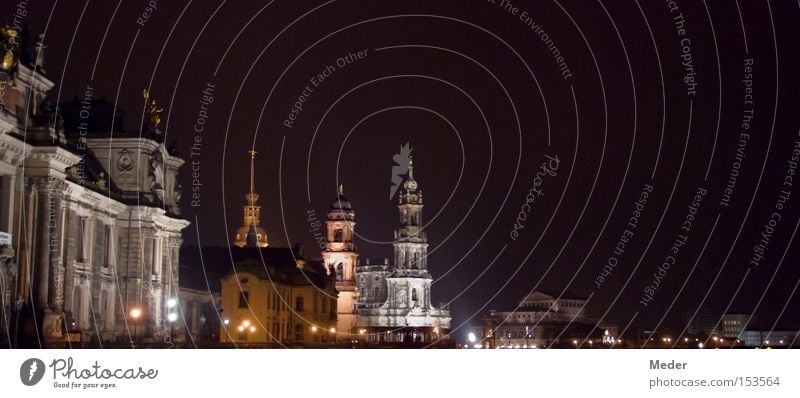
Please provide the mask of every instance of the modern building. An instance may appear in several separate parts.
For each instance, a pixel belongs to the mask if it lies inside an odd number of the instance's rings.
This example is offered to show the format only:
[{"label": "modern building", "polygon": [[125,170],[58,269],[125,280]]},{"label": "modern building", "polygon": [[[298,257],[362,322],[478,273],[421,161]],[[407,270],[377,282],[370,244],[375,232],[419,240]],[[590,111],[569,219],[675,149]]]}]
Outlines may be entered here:
[{"label": "modern building", "polygon": [[749,322],[753,321],[750,314],[724,314],[721,318],[719,322],[720,333],[723,338],[736,339],[741,339],[740,334],[748,328]]},{"label": "modern building", "polygon": [[716,331],[717,322],[720,320],[721,315],[719,311],[703,307],[705,308],[700,308],[695,311],[686,312],[685,317],[687,325],[687,333],[691,335],[710,335]]},{"label": "modern building", "polygon": [[153,338],[168,321],[167,303],[177,296],[179,251],[182,242],[181,231],[190,224],[180,216],[181,189],[175,178],[184,161],[165,145],[159,128],[161,111],[147,92],[145,97],[146,115],[142,131],[124,131],[123,115],[113,104],[95,99],[92,87],[87,85],[81,99],[60,105],[58,112],[46,97],[55,84],[43,75],[43,44],[38,42],[35,53],[21,46],[26,40],[17,40],[19,32],[4,28],[0,43],[7,52],[0,73],[0,275],[0,345],[19,347],[54,347],[122,342]]}]

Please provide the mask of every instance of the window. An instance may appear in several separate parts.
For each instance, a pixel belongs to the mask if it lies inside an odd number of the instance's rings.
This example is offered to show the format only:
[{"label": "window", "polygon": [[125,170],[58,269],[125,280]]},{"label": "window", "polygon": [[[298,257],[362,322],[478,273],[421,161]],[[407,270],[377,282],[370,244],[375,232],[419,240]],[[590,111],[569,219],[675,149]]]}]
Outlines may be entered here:
[{"label": "window", "polygon": [[81,216],[78,220],[78,232],[77,253],[76,260],[82,262],[86,262],[88,259],[88,248],[89,244],[88,239],[88,217]]},{"label": "window", "polygon": [[323,313],[327,313],[328,311],[328,301],[327,299],[323,297],[322,300],[322,311]]},{"label": "window", "polygon": [[113,227],[110,225],[106,225],[104,229],[104,237],[103,235],[104,243],[104,267],[111,267],[115,265],[115,252],[113,234]]},{"label": "window", "polygon": [[335,229],[334,232],[334,242],[342,242],[343,240],[343,230],[341,229]]},{"label": "window", "polygon": [[304,304],[304,300],[302,296],[297,296],[295,302],[295,310],[298,311],[303,311]]},{"label": "window", "polygon": [[296,324],[295,327],[295,341],[303,341],[303,333],[304,329],[302,325],[300,324]]},{"label": "window", "polygon": [[272,338],[276,341],[280,341],[280,327],[279,323],[275,322],[272,326]]},{"label": "window", "polygon": [[241,291],[243,292],[240,292],[239,303],[239,308],[248,308],[249,298],[249,292],[245,291]]},{"label": "window", "polygon": [[412,290],[412,301],[415,302],[418,300],[417,297],[417,291],[414,287]]}]

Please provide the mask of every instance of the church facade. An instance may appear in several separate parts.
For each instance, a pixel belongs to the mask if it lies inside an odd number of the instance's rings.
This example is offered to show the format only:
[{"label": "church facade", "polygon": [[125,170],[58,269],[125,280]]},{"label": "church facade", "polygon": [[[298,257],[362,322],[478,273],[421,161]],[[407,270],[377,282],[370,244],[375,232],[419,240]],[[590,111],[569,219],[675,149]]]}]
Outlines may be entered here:
[{"label": "church facade", "polygon": [[394,251],[393,264],[387,259],[381,264],[360,263],[354,240],[355,212],[340,188],[340,194],[333,202],[327,216],[327,245],[323,253],[323,260],[329,270],[335,273],[337,289],[339,293],[337,313],[340,333],[349,333],[352,339],[362,339],[377,343],[383,342],[390,343],[407,342],[432,343],[444,338],[449,330],[451,318],[449,310],[435,307],[432,302],[431,289],[433,278],[428,269],[427,238],[422,217],[423,203],[422,190],[413,175],[413,159],[410,159],[408,173],[402,184],[398,206],[400,223],[394,233],[393,247]]}]

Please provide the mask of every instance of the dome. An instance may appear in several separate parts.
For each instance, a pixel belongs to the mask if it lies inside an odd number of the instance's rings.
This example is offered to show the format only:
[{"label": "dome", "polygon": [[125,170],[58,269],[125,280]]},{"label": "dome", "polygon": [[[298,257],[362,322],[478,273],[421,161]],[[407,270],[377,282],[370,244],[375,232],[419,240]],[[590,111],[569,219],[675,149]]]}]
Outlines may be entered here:
[{"label": "dome", "polygon": [[340,194],[331,202],[330,210],[336,211],[334,210],[352,211],[353,209],[351,203],[344,195]]}]

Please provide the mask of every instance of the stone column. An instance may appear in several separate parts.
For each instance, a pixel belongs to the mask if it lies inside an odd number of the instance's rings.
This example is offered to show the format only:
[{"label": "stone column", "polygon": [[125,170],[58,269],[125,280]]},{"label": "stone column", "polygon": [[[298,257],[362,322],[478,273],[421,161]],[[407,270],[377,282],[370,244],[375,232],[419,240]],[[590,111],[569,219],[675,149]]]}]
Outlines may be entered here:
[{"label": "stone column", "polygon": [[23,219],[17,229],[19,236],[18,240],[20,248],[18,259],[18,278],[17,291],[19,295],[26,303],[32,298],[29,295],[30,292],[28,287],[33,266],[32,260],[33,242],[33,227],[35,199],[35,185],[29,181],[27,185],[29,190],[23,192],[24,201],[22,211]]},{"label": "stone column", "polygon": [[33,295],[34,301],[34,305],[38,308],[48,307],[49,283],[50,249],[50,216],[49,211],[51,198],[48,181],[43,179],[38,182],[36,214],[36,237],[34,269],[34,290]]},{"label": "stone column", "polygon": [[61,184],[51,184],[53,190],[51,194],[54,199],[50,210],[55,214],[48,217],[55,217],[57,220],[50,220],[51,228],[55,223],[55,227],[50,231],[51,241],[51,259],[50,257],[51,270],[49,284],[49,303],[51,308],[56,312],[62,312],[64,308],[65,292],[65,273],[63,256],[65,244],[65,232],[66,208],[64,198],[63,190],[67,185],[61,181]]}]

